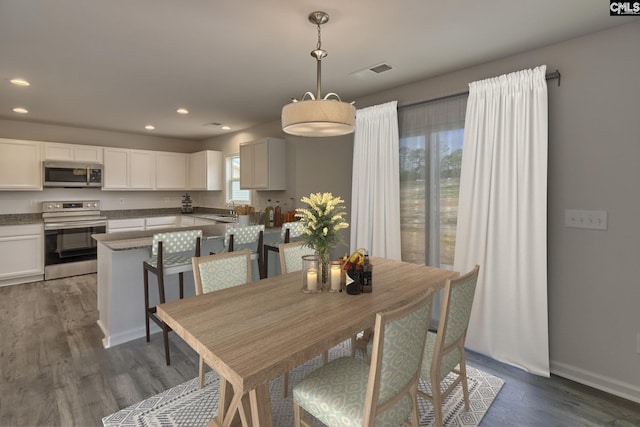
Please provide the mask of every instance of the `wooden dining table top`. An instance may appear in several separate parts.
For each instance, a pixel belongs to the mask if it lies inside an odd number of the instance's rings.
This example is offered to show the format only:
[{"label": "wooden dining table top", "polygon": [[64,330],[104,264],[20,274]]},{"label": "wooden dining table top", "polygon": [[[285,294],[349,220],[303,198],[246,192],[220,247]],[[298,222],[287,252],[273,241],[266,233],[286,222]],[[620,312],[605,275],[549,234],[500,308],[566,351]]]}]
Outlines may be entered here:
[{"label": "wooden dining table top", "polygon": [[403,305],[422,293],[434,291],[442,287],[447,279],[458,275],[453,271],[381,258],[372,257],[373,268],[373,293],[350,295],[344,292],[307,294],[302,292],[302,272],[297,272],[276,276],[247,284],[163,304],[157,307],[158,316],[203,358],[209,366],[231,383],[236,393],[246,393],[266,383],[367,328],[373,327],[376,313]]}]

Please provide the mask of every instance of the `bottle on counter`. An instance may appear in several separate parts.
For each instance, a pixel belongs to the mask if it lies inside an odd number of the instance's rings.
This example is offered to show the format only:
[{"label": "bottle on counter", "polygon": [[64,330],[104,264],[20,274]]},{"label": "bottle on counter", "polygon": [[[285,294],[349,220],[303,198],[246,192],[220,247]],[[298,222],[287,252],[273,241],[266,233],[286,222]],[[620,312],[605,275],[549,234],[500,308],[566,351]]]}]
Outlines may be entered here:
[{"label": "bottle on counter", "polygon": [[265,228],[269,228],[273,226],[273,207],[269,205],[265,208],[264,221]]},{"label": "bottle on counter", "polygon": [[362,289],[363,293],[372,293],[372,274],[373,266],[370,262],[368,255],[365,255],[362,267]]},{"label": "bottle on counter", "polygon": [[276,205],[274,209],[274,217],[273,226],[277,227],[281,227],[282,225],[282,210],[279,204],[279,201],[276,201]]}]

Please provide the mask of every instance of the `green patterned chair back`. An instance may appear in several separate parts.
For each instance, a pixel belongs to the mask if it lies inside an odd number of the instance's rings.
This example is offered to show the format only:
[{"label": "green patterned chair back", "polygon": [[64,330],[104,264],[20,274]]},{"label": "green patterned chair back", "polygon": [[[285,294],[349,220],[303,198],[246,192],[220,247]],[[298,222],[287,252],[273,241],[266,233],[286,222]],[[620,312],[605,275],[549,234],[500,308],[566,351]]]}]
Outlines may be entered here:
[{"label": "green patterned chair back", "polygon": [[[405,307],[386,313],[379,313],[376,317],[376,321],[371,362],[373,379],[378,382],[378,396],[371,396],[379,406],[392,399],[397,399],[396,403],[376,417],[374,425],[400,425],[411,413],[413,403],[411,395],[402,392],[414,381],[416,386],[420,372],[423,350],[428,328],[428,323],[431,313],[433,295],[432,291]],[[374,391],[369,386],[368,395]]]},{"label": "green patterned chair back", "polygon": [[195,247],[195,242],[198,237],[202,238],[202,230],[189,230],[185,231],[181,231],[161,233],[157,233],[153,235],[152,244],[152,256],[158,256],[158,243],[162,240],[163,253],[176,253],[193,251]]},{"label": "green patterned chair back", "polygon": [[436,369],[439,373],[435,376],[441,381],[461,362],[464,356],[464,344],[474,298],[479,271],[479,266],[475,266],[473,270],[457,278],[448,280],[444,288],[442,308],[437,334],[430,333],[427,342],[423,363],[423,376],[428,378],[432,369]]},{"label": "green patterned chair back", "polygon": [[304,224],[300,221],[293,222],[287,222],[283,223],[280,236],[281,241],[285,243],[285,237],[287,228],[289,231],[289,242],[293,241],[293,239],[297,239],[304,234]]},{"label": "green patterned chair back", "polygon": [[312,255],[315,253],[314,249],[309,246],[304,242],[294,242],[292,243],[285,243],[278,245],[280,257],[280,265],[282,274],[298,271],[302,270],[302,256],[307,255]]},{"label": "green patterned chair back", "polygon": [[251,267],[250,251],[247,249],[226,253],[221,253],[192,259],[195,285],[196,285],[196,295],[207,293],[245,284],[251,281],[252,274]]},{"label": "green patterned chair back", "polygon": [[224,246],[228,248],[230,236],[233,235],[234,250],[247,248],[256,253],[260,232],[264,232],[264,225],[254,225],[244,226],[236,225],[228,228],[225,233],[224,240]]}]

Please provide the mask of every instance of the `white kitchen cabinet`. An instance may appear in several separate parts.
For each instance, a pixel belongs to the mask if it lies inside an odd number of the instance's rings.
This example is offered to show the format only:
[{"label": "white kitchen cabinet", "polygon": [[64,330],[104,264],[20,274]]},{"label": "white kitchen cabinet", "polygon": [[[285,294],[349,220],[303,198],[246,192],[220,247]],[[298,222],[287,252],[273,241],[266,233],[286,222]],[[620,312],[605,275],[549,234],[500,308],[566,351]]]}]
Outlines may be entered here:
[{"label": "white kitchen cabinet", "polygon": [[74,161],[92,163],[102,164],[103,160],[103,147],[83,145],[59,143],[53,143],[47,142],[43,144],[44,154],[44,160],[67,161]]},{"label": "white kitchen cabinet", "polygon": [[167,228],[176,227],[180,224],[178,216],[164,216],[160,217],[151,217],[145,219],[145,230],[151,230],[163,228]]},{"label": "white kitchen cabinet", "polygon": [[194,190],[206,190],[210,191],[223,189],[223,159],[222,152],[209,150],[189,154],[189,189]]},{"label": "white kitchen cabinet", "polygon": [[156,152],[156,189],[161,190],[184,190],[188,188],[188,169],[189,155],[184,153],[164,152]]},{"label": "white kitchen cabinet", "polygon": [[0,267],[0,286],[44,280],[44,235],[43,224],[38,224],[14,225],[0,226]]},{"label": "white kitchen cabinet", "polygon": [[106,229],[107,233],[121,232],[136,231],[145,231],[145,218],[127,218],[125,219],[113,219],[107,220],[107,225]]},{"label": "white kitchen cabinet", "polygon": [[274,138],[266,138],[264,139],[240,144],[240,188],[245,189],[270,190],[286,190],[286,144],[285,140]]},{"label": "white kitchen cabinet", "polygon": [[36,141],[25,141],[0,138],[0,190],[43,190],[42,179],[41,143]]},{"label": "white kitchen cabinet", "polygon": [[116,148],[108,148],[104,147],[103,184],[103,190],[153,190],[155,187],[155,172],[156,168],[155,159],[155,152],[143,150],[136,150]]}]

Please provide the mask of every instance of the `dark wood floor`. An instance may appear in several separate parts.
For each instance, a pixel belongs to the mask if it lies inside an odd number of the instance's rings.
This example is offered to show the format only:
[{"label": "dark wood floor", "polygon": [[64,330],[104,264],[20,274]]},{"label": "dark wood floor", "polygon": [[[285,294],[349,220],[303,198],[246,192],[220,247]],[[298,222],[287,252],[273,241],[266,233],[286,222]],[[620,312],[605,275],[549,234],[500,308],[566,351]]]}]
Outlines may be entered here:
[{"label": "dark wood floor", "polygon": [[[151,344],[142,339],[106,350],[101,345],[102,334],[97,324],[95,274],[0,288],[0,426],[100,426],[102,417],[196,376],[197,372],[197,358],[195,353],[175,335],[171,335],[172,364],[168,368],[165,364],[160,335],[153,336]],[[468,359],[471,364],[506,380],[505,385],[483,420],[481,426],[640,426],[640,405],[601,392],[555,376],[549,379],[534,376],[476,354],[469,354]]]}]

